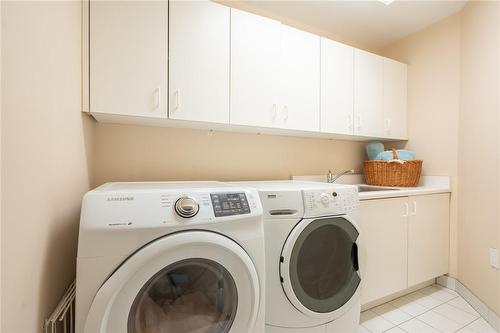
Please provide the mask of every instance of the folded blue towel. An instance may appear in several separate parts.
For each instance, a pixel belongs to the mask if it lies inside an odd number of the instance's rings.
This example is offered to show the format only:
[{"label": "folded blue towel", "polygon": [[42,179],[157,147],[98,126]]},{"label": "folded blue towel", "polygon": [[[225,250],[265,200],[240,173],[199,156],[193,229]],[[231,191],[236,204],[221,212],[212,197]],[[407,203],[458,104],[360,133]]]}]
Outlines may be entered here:
[{"label": "folded blue towel", "polygon": [[[397,150],[397,153],[400,160],[413,160],[415,159],[415,155],[412,151],[406,150]],[[391,151],[383,151],[376,156],[376,160],[393,160],[393,152]]]},{"label": "folded blue towel", "polygon": [[384,151],[384,145],[380,142],[373,142],[366,145],[366,149],[367,155],[369,160],[375,160],[378,155]]}]

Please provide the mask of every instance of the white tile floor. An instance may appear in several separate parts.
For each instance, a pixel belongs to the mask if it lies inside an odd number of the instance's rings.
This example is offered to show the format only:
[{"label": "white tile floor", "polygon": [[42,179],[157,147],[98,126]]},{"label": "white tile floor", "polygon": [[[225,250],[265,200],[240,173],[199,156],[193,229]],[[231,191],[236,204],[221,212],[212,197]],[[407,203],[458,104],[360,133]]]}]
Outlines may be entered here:
[{"label": "white tile floor", "polygon": [[454,291],[438,285],[432,285],[361,313],[361,322],[357,333],[378,333],[382,332],[393,333],[407,332],[412,333],[454,332],[465,333],[497,333],[462,297]]}]

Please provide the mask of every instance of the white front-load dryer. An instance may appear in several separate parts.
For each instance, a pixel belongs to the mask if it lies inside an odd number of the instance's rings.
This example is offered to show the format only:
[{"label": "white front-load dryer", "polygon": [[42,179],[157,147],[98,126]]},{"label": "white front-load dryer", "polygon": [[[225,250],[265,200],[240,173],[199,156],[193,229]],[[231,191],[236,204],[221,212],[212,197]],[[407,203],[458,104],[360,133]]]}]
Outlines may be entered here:
[{"label": "white front-load dryer", "polygon": [[76,324],[77,332],[101,333],[120,332],[137,333],[170,332],[264,332],[265,261],[261,205],[256,191],[214,182],[173,183],[109,183],[87,193],[83,201],[77,263]]},{"label": "white front-load dryer", "polygon": [[259,192],[263,208],[266,252],[266,332],[321,332],[356,333],[359,324],[360,310],[360,278],[358,257],[359,235],[359,228],[349,215],[359,204],[357,188],[352,186],[293,181],[278,181],[276,182],[243,182],[239,184],[256,188]]}]

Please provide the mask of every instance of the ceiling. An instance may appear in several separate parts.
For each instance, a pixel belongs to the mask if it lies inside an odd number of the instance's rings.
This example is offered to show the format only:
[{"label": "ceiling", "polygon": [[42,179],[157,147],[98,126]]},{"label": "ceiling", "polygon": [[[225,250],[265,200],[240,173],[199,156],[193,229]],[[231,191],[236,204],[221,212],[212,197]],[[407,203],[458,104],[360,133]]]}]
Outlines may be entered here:
[{"label": "ceiling", "polygon": [[424,28],[440,20],[460,11],[467,1],[457,0],[397,0],[388,5],[376,0],[365,1],[349,0],[323,1],[305,0],[257,1],[241,1],[262,13],[300,23],[332,35],[338,36],[344,41],[350,41],[354,44],[362,45],[366,48],[379,49],[387,45]]}]

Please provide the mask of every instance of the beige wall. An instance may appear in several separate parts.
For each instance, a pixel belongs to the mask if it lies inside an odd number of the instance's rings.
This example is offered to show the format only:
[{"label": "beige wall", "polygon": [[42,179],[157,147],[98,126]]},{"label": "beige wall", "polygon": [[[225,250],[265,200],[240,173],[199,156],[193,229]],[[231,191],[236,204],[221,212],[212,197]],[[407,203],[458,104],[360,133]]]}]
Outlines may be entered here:
[{"label": "beige wall", "polygon": [[500,2],[470,1],[462,12],[389,46],[382,51],[384,55],[409,63],[408,82],[408,104],[409,142],[399,144],[415,151],[424,161],[424,173],[431,175],[451,175],[453,189],[451,215],[450,273],[459,280],[498,314],[500,314],[500,272],[490,267],[488,260],[488,247],[500,248],[500,219],[498,207],[500,200],[500,179],[498,172],[500,165],[500,93],[500,10]]},{"label": "beige wall", "polygon": [[1,256],[2,272],[2,332],[41,332],[43,320],[53,309],[58,300],[74,276],[78,221],[82,195],[89,188],[89,176],[87,170],[89,142],[93,123],[80,113],[81,52],[80,47],[80,3],[76,1],[45,2],[1,1],[2,19],[2,118],[1,127],[2,168],[1,172],[2,212]]},{"label": "beige wall", "polygon": [[500,251],[500,215],[499,211],[500,197],[500,32],[500,2],[489,2],[471,1],[466,6],[462,15],[462,43],[460,135],[459,140],[459,196],[459,280],[488,305],[500,316],[500,271],[490,267],[488,260],[488,247],[495,247]]},{"label": "beige wall", "polygon": [[424,159],[423,173],[427,175],[444,175],[452,177],[452,184],[450,257],[450,275],[457,277],[457,264],[458,237],[457,232],[457,194],[458,184],[457,180],[458,172],[457,162],[458,154],[458,128],[460,89],[460,14],[450,17],[385,48],[382,53],[386,56],[408,63],[408,143],[400,145],[416,152],[419,158]]},{"label": "beige wall", "polygon": [[165,180],[205,180],[210,179],[223,180],[289,179],[291,175],[304,175],[325,174],[327,170],[338,171],[354,168],[360,170],[364,154],[364,143],[321,139],[220,132],[211,132],[200,130],[97,124],[96,129],[96,136],[94,186],[109,181]]},{"label": "beige wall", "polygon": [[[2,236],[1,229],[2,231],[2,209],[1,211],[2,203],[2,184],[1,179],[2,157],[1,149],[2,127],[2,99],[1,78],[0,81],[0,301],[2,298],[2,258],[2,244],[1,240]],[[1,34],[2,28],[2,9],[1,11],[2,6],[0,4],[0,51],[2,44],[2,32]],[[0,331],[2,326],[2,313],[1,300],[0,303]],[[1,56],[0,52],[0,78],[2,77]]]}]

